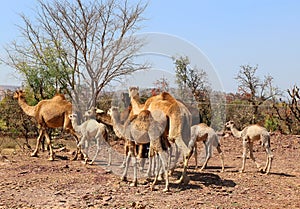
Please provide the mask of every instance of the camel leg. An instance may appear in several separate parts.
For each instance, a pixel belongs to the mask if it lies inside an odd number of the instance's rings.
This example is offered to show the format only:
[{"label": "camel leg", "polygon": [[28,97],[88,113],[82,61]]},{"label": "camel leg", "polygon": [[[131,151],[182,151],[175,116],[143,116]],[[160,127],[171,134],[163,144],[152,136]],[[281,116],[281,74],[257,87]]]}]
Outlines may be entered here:
[{"label": "camel leg", "polygon": [[44,133],[43,129],[40,129],[39,131],[39,135],[37,139],[36,146],[36,147],[32,154],[30,155],[33,157],[37,157],[37,156],[39,145],[40,144],[42,137],[43,139]]},{"label": "camel leg", "polygon": [[273,157],[272,153],[269,146],[266,147],[267,157],[267,161],[265,166],[263,170],[263,172],[266,172],[264,173],[269,174],[271,168]]},{"label": "camel leg", "polygon": [[44,130],[44,134],[46,139],[47,145],[49,148],[50,156],[48,160],[53,161],[54,160],[54,156],[53,149],[52,149],[50,136],[48,134],[46,130]]},{"label": "camel leg", "polygon": [[171,158],[173,150],[172,146],[171,148],[170,146],[170,162],[169,160],[170,164],[169,174],[172,175],[176,167],[176,165],[178,161],[179,157],[178,146],[176,144],[176,143],[174,144],[175,156],[174,161],[172,165]]},{"label": "camel leg", "polygon": [[200,170],[201,171],[203,171],[206,167],[208,162],[211,157],[211,149],[212,147],[207,145],[204,141],[205,148],[206,156],[206,157],[205,161]]},{"label": "camel leg", "polygon": [[253,144],[251,141],[249,144],[250,157],[252,160],[256,165],[259,170],[262,171],[260,164],[256,162],[255,158],[253,154]]},{"label": "camel leg", "polygon": [[185,145],[182,139],[178,139],[174,141],[181,150],[182,150],[183,156],[183,170],[182,175],[179,180],[176,181],[176,183],[184,183],[185,185],[188,184],[188,183],[190,179],[186,174],[188,166],[188,162],[191,156],[192,152],[192,150]]},{"label": "camel leg", "polygon": [[218,152],[220,156],[221,162],[222,167],[221,172],[224,172],[224,156],[222,151],[220,147],[220,145],[219,145],[216,147]]},{"label": "camel leg", "polygon": [[153,182],[150,188],[151,188],[152,192],[153,191],[155,186],[158,181],[158,177],[160,168],[159,157],[155,155],[155,165],[156,165],[154,169],[155,171],[155,177]]},{"label": "camel leg", "polygon": [[158,175],[160,175],[160,171],[161,169],[164,174],[165,184],[165,189],[164,187],[163,192],[165,192],[169,191],[169,184],[168,167],[168,156],[167,152],[163,151],[162,151],[160,152],[159,153],[159,157],[161,166],[158,167],[162,168],[158,171]]},{"label": "camel leg", "polygon": [[126,164],[126,162],[129,150],[129,146],[128,142],[125,141],[124,150],[125,155],[122,163],[120,166],[121,168],[125,168]]},{"label": "camel leg", "polygon": [[128,149],[129,149],[126,159],[125,166],[123,174],[121,178],[122,181],[127,181],[127,176],[129,165],[131,158],[132,157],[134,156],[135,158],[135,144],[130,143],[129,145],[128,143]]},{"label": "camel leg", "polygon": [[198,155],[197,146],[197,142],[195,142],[194,145],[194,152],[195,166],[196,171],[198,168]]},{"label": "camel leg", "polygon": [[247,141],[245,140],[243,140],[243,149],[242,162],[242,166],[240,172],[244,172],[246,160],[247,157],[248,147],[249,146]]},{"label": "camel leg", "polygon": [[133,182],[129,185],[131,186],[135,186],[136,188],[137,184],[137,160],[136,156],[133,156],[133,170],[134,168],[133,177]]},{"label": "camel leg", "polygon": [[96,139],[97,147],[96,152],[91,162],[89,163],[90,165],[93,164],[93,163],[98,155],[100,148],[101,139],[97,136],[96,135]]},{"label": "camel leg", "polygon": [[190,157],[189,155],[188,155],[184,157],[184,163],[183,163],[184,165],[182,174],[179,180],[176,181],[177,184],[184,183],[184,185],[187,185],[188,184],[190,180],[189,176],[187,176],[186,172],[187,174],[188,161]]},{"label": "camel leg", "polygon": [[75,140],[76,144],[76,149],[77,147],[75,154],[75,156],[70,160],[77,160],[80,155],[80,158],[82,158],[82,154],[81,149],[82,148],[78,147],[79,141],[79,137],[75,131],[68,129],[69,131],[73,136]]},{"label": "camel leg", "polygon": [[154,163],[155,157],[153,151],[151,148],[151,146],[148,153],[149,162],[147,171],[145,177],[149,178],[154,175],[151,174],[152,171],[153,173],[153,167],[152,169],[153,164],[156,164]]},{"label": "camel leg", "polygon": [[131,156],[131,152],[129,151],[126,157],[125,161],[125,165],[122,177],[121,178],[122,181],[127,181],[127,177],[128,169],[130,161]]},{"label": "camel leg", "polygon": [[137,153],[139,160],[139,170],[142,172],[144,170],[145,158],[143,158],[143,145],[138,145],[138,155]]},{"label": "camel leg", "polygon": [[[88,143],[85,136],[82,136],[81,140],[80,141],[77,146],[78,149],[80,149],[82,154],[83,154],[84,160],[84,164],[87,164],[88,159],[87,150],[88,144],[86,143]],[[83,144],[84,146],[82,149]]]}]

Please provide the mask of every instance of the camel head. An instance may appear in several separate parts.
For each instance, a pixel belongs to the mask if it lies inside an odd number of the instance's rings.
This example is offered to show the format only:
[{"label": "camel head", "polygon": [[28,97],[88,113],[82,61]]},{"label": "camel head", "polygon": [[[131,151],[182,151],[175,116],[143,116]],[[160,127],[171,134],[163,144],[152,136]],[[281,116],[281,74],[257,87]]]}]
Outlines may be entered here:
[{"label": "camel head", "polygon": [[92,107],[92,108],[86,111],[85,110],[84,116],[87,117],[93,117],[94,116],[95,117],[97,109],[96,107]]},{"label": "camel head", "polygon": [[119,108],[115,106],[112,106],[107,112],[108,115],[112,116],[113,113],[119,112]]},{"label": "camel head", "polygon": [[233,128],[234,124],[235,123],[231,120],[225,123],[225,128],[229,129]]},{"label": "camel head", "polygon": [[23,98],[21,99],[25,98],[25,92],[22,90],[19,90],[15,91],[15,92],[13,96],[14,99],[16,99]]},{"label": "camel head", "polygon": [[139,87],[129,87],[128,91],[129,89],[129,96],[132,97],[139,96]]},{"label": "camel head", "polygon": [[69,117],[68,118],[72,121],[77,120],[77,115],[75,114],[71,114],[67,116]]}]

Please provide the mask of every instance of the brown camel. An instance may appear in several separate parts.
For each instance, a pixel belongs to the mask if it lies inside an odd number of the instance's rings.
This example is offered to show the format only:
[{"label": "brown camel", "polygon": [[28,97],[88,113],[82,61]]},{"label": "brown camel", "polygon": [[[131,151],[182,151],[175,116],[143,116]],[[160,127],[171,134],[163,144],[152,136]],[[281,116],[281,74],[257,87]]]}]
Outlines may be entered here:
[{"label": "brown camel", "polygon": [[136,113],[140,110],[148,110],[151,112],[158,110],[164,113],[168,119],[167,129],[168,135],[168,140],[176,144],[176,146],[180,148],[184,157],[184,167],[181,178],[176,183],[180,183],[184,182],[186,185],[189,181],[189,177],[186,174],[187,167],[188,165],[188,161],[191,155],[192,151],[188,146],[191,136],[191,127],[192,119],[191,114],[187,107],[182,103],[174,98],[169,93],[165,92],[155,96],[153,96],[146,100],[145,104],[140,104],[138,100],[138,87],[130,87],[129,90],[129,95],[131,99],[132,108]]},{"label": "brown camel", "polygon": [[[241,131],[237,130],[234,126],[234,122],[232,121],[228,121],[225,125],[226,128],[229,128],[235,138],[242,138],[243,142],[243,157],[242,167],[240,171],[240,172],[244,172],[246,159],[248,150],[249,148],[250,153],[250,157],[256,165],[259,170],[266,173],[267,174],[270,172],[272,161],[273,156],[270,147],[270,135],[268,131],[263,127],[260,126],[256,124],[247,126]],[[264,168],[262,170],[260,166],[256,161],[253,154],[253,145],[254,141],[259,141],[257,140],[261,140],[262,146],[264,146],[266,150],[267,156],[266,164]]]},{"label": "brown camel", "polygon": [[[39,144],[45,135],[46,140],[49,150],[50,155],[49,160],[54,160],[54,155],[51,144],[51,140],[48,132],[48,128],[56,128],[63,127],[63,129],[70,132],[75,138],[77,145],[78,143],[78,137],[72,126],[71,122],[68,115],[72,114],[72,104],[68,101],[65,98],[62,94],[55,95],[52,99],[48,99],[40,101],[37,105],[33,106],[28,105],[25,100],[25,91],[19,90],[15,92],[13,98],[18,99],[18,103],[24,112],[26,114],[34,118],[38,124],[39,130],[39,135],[37,139],[36,147],[31,156],[37,156]],[[75,158],[76,158],[79,151],[78,149]]]}]

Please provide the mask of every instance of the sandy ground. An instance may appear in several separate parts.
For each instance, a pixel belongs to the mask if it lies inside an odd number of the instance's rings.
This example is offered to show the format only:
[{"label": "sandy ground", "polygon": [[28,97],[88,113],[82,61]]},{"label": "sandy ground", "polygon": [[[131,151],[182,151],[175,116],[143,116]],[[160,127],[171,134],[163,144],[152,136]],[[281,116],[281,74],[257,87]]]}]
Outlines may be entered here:
[{"label": "sandy ground", "polygon": [[[39,157],[30,157],[30,151],[20,151],[2,150],[0,158],[0,208],[161,208],[287,208],[300,208],[300,138],[296,136],[286,136],[275,134],[271,136],[272,148],[274,155],[273,166],[268,176],[257,171],[255,164],[249,158],[246,163],[245,173],[238,173],[241,163],[242,142],[232,137],[221,138],[222,149],[225,156],[225,173],[220,172],[220,160],[216,150],[208,164],[208,168],[202,172],[194,170],[194,159],[190,159],[190,166],[188,173],[191,179],[188,185],[179,185],[174,182],[179,178],[182,167],[179,165],[174,175],[170,177],[170,192],[163,193],[164,181],[157,185],[155,192],[150,190],[150,183],[143,177],[143,173],[139,172],[139,183],[137,187],[130,187],[131,173],[128,177],[130,182],[119,181],[122,170],[119,166],[123,156],[119,153],[122,148],[120,144],[113,145],[113,166],[106,166],[107,158],[106,149],[102,149],[94,165],[85,165],[79,161],[70,161],[74,148],[67,145],[68,149],[60,151],[56,150],[56,156],[55,161],[47,161],[47,152],[40,152]],[[265,164],[266,156],[262,147],[257,142],[254,155],[261,164]],[[202,144],[199,148],[199,152],[203,151]]]}]

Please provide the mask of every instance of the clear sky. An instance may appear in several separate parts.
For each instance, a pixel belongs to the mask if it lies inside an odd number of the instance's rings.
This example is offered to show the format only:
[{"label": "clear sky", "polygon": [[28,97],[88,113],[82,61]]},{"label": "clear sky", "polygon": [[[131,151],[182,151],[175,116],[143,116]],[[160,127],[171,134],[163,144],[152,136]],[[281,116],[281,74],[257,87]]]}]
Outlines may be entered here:
[{"label": "clear sky", "polygon": [[[234,78],[238,71],[240,66],[248,64],[252,66],[258,65],[258,74],[262,77],[265,75],[270,75],[274,78],[274,82],[282,91],[291,88],[295,84],[299,86],[300,68],[300,1],[296,0],[228,0],[224,1],[220,0],[192,0],[188,1],[170,0],[149,0],[149,4],[145,14],[147,20],[143,23],[144,27],[141,32],[154,32],[170,34],[181,38],[193,44],[197,47],[209,58],[221,80],[225,91],[235,92],[237,88],[237,83]],[[1,2],[0,13],[2,17],[0,20],[0,48],[1,56],[3,55],[3,51],[2,47],[11,40],[16,38],[19,33],[15,24],[19,24],[21,18],[16,14],[21,12],[27,15],[32,14],[32,10],[36,4],[36,0],[10,0]],[[12,76],[5,73],[7,67],[2,64],[0,67],[0,84],[10,84]]]}]

